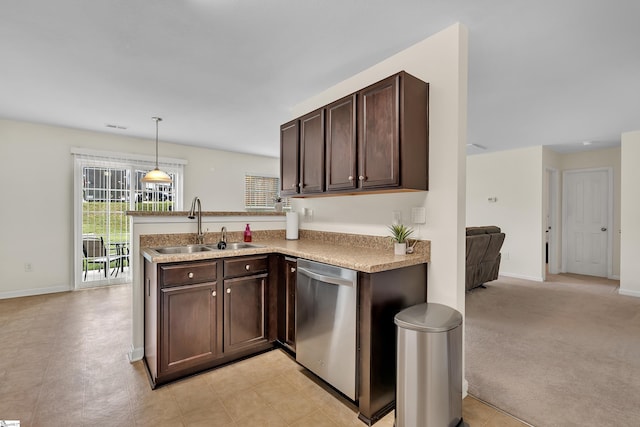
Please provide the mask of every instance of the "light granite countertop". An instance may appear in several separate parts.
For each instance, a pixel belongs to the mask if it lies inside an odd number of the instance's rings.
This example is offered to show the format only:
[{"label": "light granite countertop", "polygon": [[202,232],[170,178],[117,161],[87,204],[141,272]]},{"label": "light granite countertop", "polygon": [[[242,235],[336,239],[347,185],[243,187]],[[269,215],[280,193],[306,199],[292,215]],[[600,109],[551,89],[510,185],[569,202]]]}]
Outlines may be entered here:
[{"label": "light granite countertop", "polygon": [[[421,249],[412,254],[402,255],[394,255],[392,248],[366,247],[350,244],[340,244],[314,239],[288,240],[276,238],[278,239],[254,240],[252,243],[263,247],[232,250],[220,250],[200,252],[187,254],[162,254],[156,251],[151,247],[144,247],[140,250],[146,260],[156,263],[163,263],[222,258],[239,256],[276,253],[330,264],[363,272],[372,273],[410,266],[430,262],[430,246],[428,241],[422,241]],[[215,243],[210,245],[215,247]]]}]

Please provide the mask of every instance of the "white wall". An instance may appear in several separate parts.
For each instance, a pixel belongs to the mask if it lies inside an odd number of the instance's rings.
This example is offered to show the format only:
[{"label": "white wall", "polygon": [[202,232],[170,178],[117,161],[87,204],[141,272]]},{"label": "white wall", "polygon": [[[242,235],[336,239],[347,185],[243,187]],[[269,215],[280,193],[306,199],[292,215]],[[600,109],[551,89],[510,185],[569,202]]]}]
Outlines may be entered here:
[{"label": "white wall", "polygon": [[[467,226],[497,225],[507,235],[501,251],[502,256],[499,274],[539,281],[543,281],[543,256],[542,245],[544,232],[543,227],[543,189],[542,146],[476,155],[467,157],[467,189],[466,222]],[[497,202],[489,202],[488,198],[497,198]]]},{"label": "white wall", "polygon": [[[0,298],[67,290],[73,287],[73,164],[70,147],[148,155],[153,159],[156,141],[124,137],[107,133],[100,133],[0,119],[0,179],[3,184],[3,199],[7,205],[0,210]],[[244,210],[244,172],[253,172],[276,176],[280,173],[278,158],[253,156],[166,143],[159,143],[160,156],[185,159],[184,199],[186,206],[195,194],[201,198],[204,210]],[[27,262],[32,264],[34,272],[26,273],[23,266]]]},{"label": "white wall", "polygon": [[622,133],[621,152],[621,228],[620,285],[619,294],[640,297],[640,200],[638,188],[640,181],[640,169],[637,164],[640,157],[640,131]]},{"label": "white wall", "polygon": [[[614,279],[620,273],[620,240],[618,231],[620,227],[620,149],[616,148],[567,154],[560,154],[539,146],[528,148],[469,156],[467,160],[467,225],[499,225],[507,235],[503,248],[500,274],[540,281],[544,278],[544,252],[546,219],[549,197],[548,171],[557,171],[557,190],[555,212],[557,222],[551,235],[552,242],[556,247],[555,252],[557,265],[561,266],[562,242],[562,213],[561,208],[562,186],[562,171],[568,170],[610,167],[613,171],[613,216],[614,231],[612,253],[612,271]],[[488,203],[488,197],[498,197],[497,203]]]},{"label": "white wall", "polygon": [[464,239],[465,169],[467,90],[467,29],[460,24],[456,24],[295,106],[292,112],[293,119],[402,70],[430,83],[429,174],[430,188],[428,192],[375,195],[364,195],[309,199],[296,199],[293,204],[295,210],[306,208],[314,210],[313,218],[302,218],[300,228],[380,235],[388,235],[387,225],[392,224],[392,211],[401,211],[404,222],[409,224],[411,206],[425,206],[427,214],[427,224],[419,229],[417,237],[431,240],[431,262],[428,268],[428,301],[443,303],[464,312]]}]

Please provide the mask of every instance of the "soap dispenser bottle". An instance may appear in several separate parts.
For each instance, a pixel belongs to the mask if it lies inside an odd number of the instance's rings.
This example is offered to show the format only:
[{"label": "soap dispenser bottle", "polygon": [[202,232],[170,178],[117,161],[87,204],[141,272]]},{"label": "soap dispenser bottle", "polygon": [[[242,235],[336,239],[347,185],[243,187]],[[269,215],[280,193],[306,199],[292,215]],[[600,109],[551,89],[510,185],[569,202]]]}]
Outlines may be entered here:
[{"label": "soap dispenser bottle", "polygon": [[251,242],[252,240],[251,232],[249,224],[246,224],[246,227],[244,233],[244,242]]}]

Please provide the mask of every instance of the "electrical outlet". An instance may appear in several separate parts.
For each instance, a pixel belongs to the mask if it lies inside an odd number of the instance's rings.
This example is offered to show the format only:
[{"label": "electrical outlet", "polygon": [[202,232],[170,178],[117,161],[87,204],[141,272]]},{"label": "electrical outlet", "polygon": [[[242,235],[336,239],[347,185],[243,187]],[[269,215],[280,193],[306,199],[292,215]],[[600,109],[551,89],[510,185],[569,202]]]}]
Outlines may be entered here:
[{"label": "electrical outlet", "polygon": [[33,271],[32,264],[30,263],[25,263],[24,266],[24,271],[27,272],[31,272]]}]

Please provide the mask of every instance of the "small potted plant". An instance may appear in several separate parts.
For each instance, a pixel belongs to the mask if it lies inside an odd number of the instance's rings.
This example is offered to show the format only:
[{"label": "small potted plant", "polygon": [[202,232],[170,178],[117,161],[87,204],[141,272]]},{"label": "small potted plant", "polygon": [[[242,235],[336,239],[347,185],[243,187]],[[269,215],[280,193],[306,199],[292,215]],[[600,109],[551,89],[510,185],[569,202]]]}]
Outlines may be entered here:
[{"label": "small potted plant", "polygon": [[281,196],[279,194],[274,197],[274,207],[276,212],[282,212],[283,210],[283,204]]},{"label": "small potted plant", "polygon": [[393,224],[388,227],[392,234],[392,239],[394,242],[394,255],[406,255],[407,238],[412,234],[414,230],[402,224]]}]

